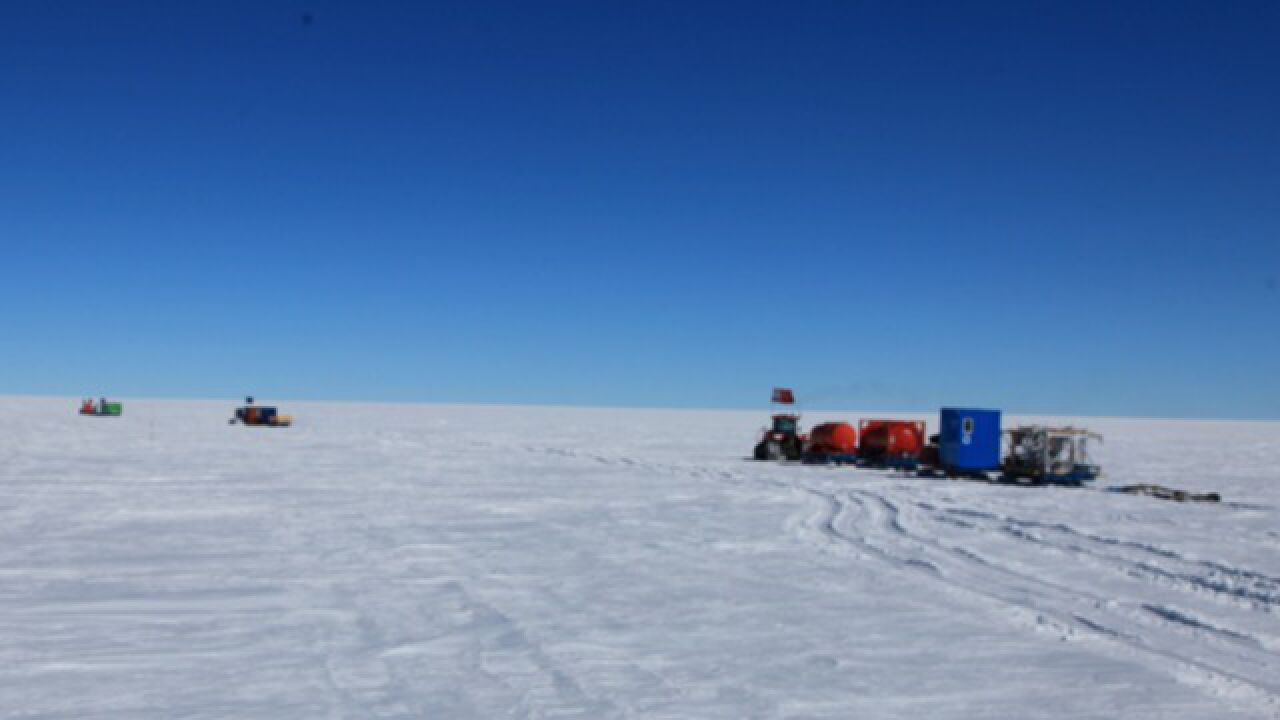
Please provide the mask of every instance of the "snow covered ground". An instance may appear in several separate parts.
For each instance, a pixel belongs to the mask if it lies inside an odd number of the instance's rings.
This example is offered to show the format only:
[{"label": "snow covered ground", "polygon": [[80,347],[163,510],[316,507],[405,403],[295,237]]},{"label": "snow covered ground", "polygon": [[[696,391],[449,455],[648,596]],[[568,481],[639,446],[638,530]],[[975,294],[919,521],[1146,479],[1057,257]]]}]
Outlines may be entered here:
[{"label": "snow covered ground", "polygon": [[1222,505],[1184,504],[1089,490],[1024,489],[914,478],[884,472],[759,464],[744,460],[766,413],[286,403],[298,423],[291,429],[250,429],[226,424],[233,402],[127,401],[122,419],[80,418],[73,399],[0,398],[0,716],[7,718],[773,718],[1275,718],[1280,708],[1280,424],[1089,419],[1108,438],[1099,455],[1109,476],[1099,486],[1148,482],[1223,493]]}]

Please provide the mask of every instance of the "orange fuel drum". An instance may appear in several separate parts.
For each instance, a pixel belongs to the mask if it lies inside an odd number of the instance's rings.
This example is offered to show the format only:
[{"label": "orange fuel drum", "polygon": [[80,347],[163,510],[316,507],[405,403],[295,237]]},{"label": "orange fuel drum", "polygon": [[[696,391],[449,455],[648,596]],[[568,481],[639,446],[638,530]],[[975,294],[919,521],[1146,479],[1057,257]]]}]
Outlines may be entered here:
[{"label": "orange fuel drum", "polygon": [[859,455],[865,458],[888,457],[918,457],[925,440],[925,423],[921,421],[883,420],[861,420],[860,427],[861,444],[859,448]]},{"label": "orange fuel drum", "polygon": [[825,455],[851,455],[856,452],[858,432],[849,424],[844,422],[822,423],[814,427],[811,432],[809,438],[808,452]]}]

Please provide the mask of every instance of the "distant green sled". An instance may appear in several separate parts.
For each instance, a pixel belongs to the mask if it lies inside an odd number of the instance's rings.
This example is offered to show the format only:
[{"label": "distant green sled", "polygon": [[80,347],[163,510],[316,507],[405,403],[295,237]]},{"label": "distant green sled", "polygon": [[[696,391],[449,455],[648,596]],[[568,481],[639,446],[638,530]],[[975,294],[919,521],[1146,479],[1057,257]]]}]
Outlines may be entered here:
[{"label": "distant green sled", "polygon": [[96,402],[91,399],[85,399],[82,403],[79,412],[82,415],[105,417],[117,417],[122,415],[122,403],[118,402],[108,402],[105,398],[101,398]]}]

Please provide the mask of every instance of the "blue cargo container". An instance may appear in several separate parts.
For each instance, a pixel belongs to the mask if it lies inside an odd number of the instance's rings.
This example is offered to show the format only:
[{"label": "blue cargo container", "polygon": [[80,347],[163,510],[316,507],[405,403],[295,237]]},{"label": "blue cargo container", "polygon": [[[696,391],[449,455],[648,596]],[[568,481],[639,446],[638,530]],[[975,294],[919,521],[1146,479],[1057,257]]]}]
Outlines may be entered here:
[{"label": "blue cargo container", "polygon": [[942,408],[940,412],[939,458],[943,471],[956,474],[975,473],[998,470],[1000,466],[1001,414],[999,410],[968,408]]}]

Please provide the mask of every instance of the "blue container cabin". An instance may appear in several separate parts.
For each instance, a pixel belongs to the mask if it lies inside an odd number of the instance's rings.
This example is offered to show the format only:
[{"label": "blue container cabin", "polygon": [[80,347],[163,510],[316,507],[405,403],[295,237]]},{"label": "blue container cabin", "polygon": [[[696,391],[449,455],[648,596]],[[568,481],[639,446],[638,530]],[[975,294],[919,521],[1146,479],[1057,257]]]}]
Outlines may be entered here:
[{"label": "blue container cabin", "polygon": [[942,408],[940,412],[939,459],[941,469],[948,474],[963,475],[980,475],[1000,469],[1001,429],[1001,414],[1000,410],[973,408]]}]

